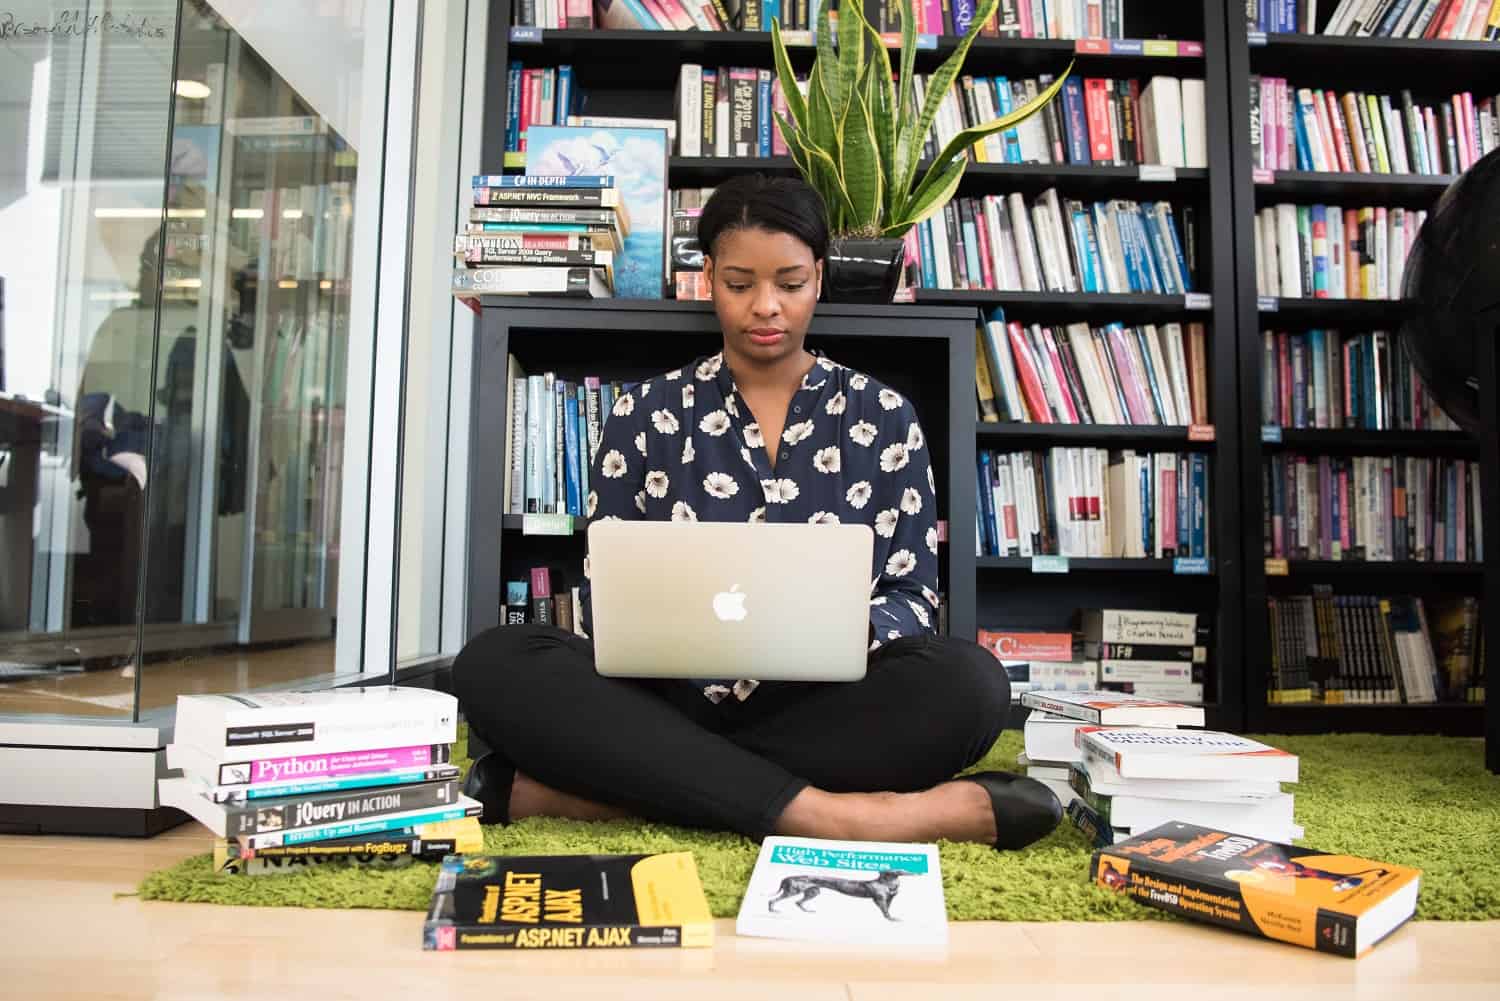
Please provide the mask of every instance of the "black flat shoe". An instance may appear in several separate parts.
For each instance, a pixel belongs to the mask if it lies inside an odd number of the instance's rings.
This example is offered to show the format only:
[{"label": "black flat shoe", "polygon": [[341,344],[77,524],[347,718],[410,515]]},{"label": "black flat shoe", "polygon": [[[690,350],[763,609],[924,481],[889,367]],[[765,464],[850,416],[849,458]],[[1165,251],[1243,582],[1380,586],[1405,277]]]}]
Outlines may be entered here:
[{"label": "black flat shoe", "polygon": [[497,752],[489,752],[474,761],[464,781],[462,789],[463,794],[480,802],[484,807],[479,819],[481,824],[509,824],[508,806],[516,769]]},{"label": "black flat shoe", "polygon": [[958,778],[979,784],[990,796],[997,832],[994,847],[999,850],[1023,848],[1050,833],[1061,820],[1062,807],[1053,791],[1037,780],[1005,772],[994,771],[965,775]]}]

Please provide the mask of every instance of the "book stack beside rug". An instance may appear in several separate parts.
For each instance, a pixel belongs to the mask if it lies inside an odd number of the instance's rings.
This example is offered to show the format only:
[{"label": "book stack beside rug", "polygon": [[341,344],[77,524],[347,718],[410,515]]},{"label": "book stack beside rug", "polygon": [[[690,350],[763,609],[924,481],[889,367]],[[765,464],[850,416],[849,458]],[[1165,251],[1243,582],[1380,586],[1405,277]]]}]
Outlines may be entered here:
[{"label": "book stack beside rug", "polygon": [[414,688],[372,687],[313,692],[179,696],[174,741],[167,749],[167,765],[183,774],[159,781],[160,804],[181,809],[214,833],[214,865],[220,873],[256,875],[344,863],[391,867],[482,849],[478,802],[460,794],[460,769],[451,762],[458,712],[456,700],[446,693]]}]

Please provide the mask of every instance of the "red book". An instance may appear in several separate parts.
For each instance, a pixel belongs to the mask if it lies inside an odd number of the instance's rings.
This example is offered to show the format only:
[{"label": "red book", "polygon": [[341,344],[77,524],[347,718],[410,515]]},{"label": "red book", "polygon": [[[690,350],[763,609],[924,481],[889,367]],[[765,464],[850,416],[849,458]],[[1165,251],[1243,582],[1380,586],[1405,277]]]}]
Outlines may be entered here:
[{"label": "red book", "polygon": [[1177,532],[1176,522],[1177,506],[1177,472],[1175,462],[1162,462],[1156,505],[1161,514],[1161,535],[1158,541],[1163,556],[1175,555]]},{"label": "red book", "polygon": [[[1313,242],[1315,259],[1320,255],[1317,248],[1322,247],[1322,257],[1327,261],[1331,252],[1338,252],[1328,247],[1326,217],[1312,216],[1310,223],[1311,234]],[[1331,294],[1326,278],[1328,271],[1328,266],[1325,262],[1324,272],[1325,280],[1322,288],[1317,288],[1315,283],[1313,294],[1315,298],[1330,298]]]},{"label": "red book", "polygon": [[[1440,27],[1434,37],[1441,39],[1452,39],[1457,25],[1457,21],[1463,6],[1463,0],[1451,0],[1447,9],[1442,16]],[[1435,16],[1434,23],[1439,20]]]},{"label": "red book", "polygon": [[[656,5],[668,19],[667,30],[689,31],[696,30],[696,25],[679,0],[655,0]],[[648,7],[652,14],[656,17],[656,10]]]},{"label": "red book", "polygon": [[518,150],[524,153],[527,149],[527,131],[532,121],[532,114],[531,109],[534,98],[535,82],[533,70],[524,70],[521,75],[521,95],[519,103],[518,142]]},{"label": "red book", "polygon": [[1094,163],[1113,164],[1113,143],[1111,117],[1109,103],[1111,81],[1107,79],[1088,78],[1084,80],[1085,103],[1091,158]]},{"label": "red book", "polygon": [[1039,423],[1054,423],[1040,379],[1040,375],[1035,366],[1020,323],[1015,320],[1006,325],[1007,335],[1011,346],[1012,354],[1025,403],[1033,421]]},{"label": "red book", "polygon": [[990,289],[997,288],[992,260],[987,221],[982,201],[971,199],[971,209],[975,222],[976,235],[979,242],[979,258],[981,266],[983,288]]},{"label": "red book", "polygon": [[1278,404],[1279,422],[1284,427],[1294,425],[1291,413],[1292,401],[1292,372],[1290,360],[1290,352],[1291,348],[1289,334],[1281,331],[1277,336],[1277,351],[1279,399]]},{"label": "red book", "polygon": [[1343,172],[1356,172],[1356,167],[1350,158],[1352,148],[1338,97],[1333,90],[1322,92],[1328,120],[1332,128],[1332,144],[1339,170]]},{"label": "red book", "polygon": [[1070,387],[1057,346],[1055,339],[1050,328],[1041,326],[1042,340],[1048,356],[1048,360],[1058,387],[1058,394],[1062,402],[1067,418],[1067,423],[1076,424],[1080,422],[1079,413],[1072,398]]}]

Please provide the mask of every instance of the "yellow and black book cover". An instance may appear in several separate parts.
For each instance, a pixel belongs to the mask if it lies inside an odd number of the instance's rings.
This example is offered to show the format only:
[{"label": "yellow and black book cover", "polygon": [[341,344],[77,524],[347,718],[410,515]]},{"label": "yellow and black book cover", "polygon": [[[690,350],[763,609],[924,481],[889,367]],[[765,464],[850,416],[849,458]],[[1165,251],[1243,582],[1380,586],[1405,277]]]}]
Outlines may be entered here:
[{"label": "yellow and black book cover", "polygon": [[442,864],[424,929],[423,946],[426,950],[571,948],[706,947],[713,944],[714,927],[691,852],[646,855],[591,855],[514,857],[479,855],[448,857]]},{"label": "yellow and black book cover", "polygon": [[1187,917],[1350,958],[1360,955],[1406,921],[1415,911],[1421,873],[1419,869],[1262,840],[1182,823],[1169,823],[1117,844],[1094,851],[1089,879],[1098,885],[1124,893],[1143,903]]}]

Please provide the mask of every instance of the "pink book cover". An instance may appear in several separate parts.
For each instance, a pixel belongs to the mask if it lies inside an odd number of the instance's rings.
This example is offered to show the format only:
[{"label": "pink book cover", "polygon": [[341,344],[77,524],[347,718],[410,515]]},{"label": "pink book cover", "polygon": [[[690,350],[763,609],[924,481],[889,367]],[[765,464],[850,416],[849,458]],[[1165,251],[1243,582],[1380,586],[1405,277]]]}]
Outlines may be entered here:
[{"label": "pink book cover", "polygon": [[1350,142],[1338,98],[1334,91],[1328,90],[1324,95],[1327,117],[1331,124],[1333,135],[1333,145],[1339,170],[1345,172],[1354,172],[1356,168],[1349,158]]},{"label": "pink book cover", "polygon": [[1340,469],[1337,478],[1337,487],[1339,498],[1340,511],[1342,512],[1339,543],[1343,551],[1348,552],[1351,546],[1351,525],[1354,515],[1349,506],[1349,475],[1347,467]]},{"label": "pink book cover", "polygon": [[594,27],[593,8],[592,0],[566,0],[562,27],[572,29],[590,29]]},{"label": "pink book cover", "polygon": [[[247,784],[254,785],[347,776],[422,767],[442,763],[445,757],[440,748],[432,745],[417,745],[404,747],[342,752],[259,760],[247,763],[250,770]],[[221,785],[242,784],[231,780],[235,775],[226,776],[225,769],[239,769],[246,765],[220,765]]]},{"label": "pink book cover", "polygon": [[[772,83],[772,99],[774,112],[789,120],[789,111],[779,77],[775,77]],[[782,134],[779,122],[773,117],[771,131],[772,155],[779,157],[789,156],[789,151],[786,141]]]},{"label": "pink book cover", "polygon": [[1469,166],[1473,165],[1481,157],[1480,146],[1476,133],[1476,120],[1472,91],[1464,91],[1460,96],[1462,104],[1464,129],[1467,140],[1469,153]]},{"label": "pink book cover", "polygon": [[1020,0],[1018,7],[1020,38],[1037,38],[1033,20],[1030,0]]},{"label": "pink book cover", "polygon": [[696,30],[696,24],[686,10],[678,0],[655,0],[669,20],[669,30],[689,31]]},{"label": "pink book cover", "polygon": [[1455,529],[1455,556],[1457,561],[1466,561],[1468,557],[1466,544],[1468,505],[1468,492],[1465,488],[1467,461],[1461,459],[1455,461],[1457,491],[1458,495],[1455,505],[1456,524]]},{"label": "pink book cover", "polygon": [[979,258],[981,265],[983,287],[987,289],[997,289],[992,261],[993,261],[987,223],[983,209],[981,205],[976,207],[975,214],[976,231],[979,242]]},{"label": "pink book cover", "polygon": [[920,16],[919,25],[921,33],[942,35],[947,33],[945,29],[941,0],[920,0]]},{"label": "pink book cover", "polygon": [[1125,329],[1119,323],[1110,323],[1107,328],[1110,345],[1121,379],[1131,424],[1152,424],[1151,412],[1142,395],[1143,381],[1128,343]]},{"label": "pink book cover", "polygon": [[527,149],[527,132],[532,121],[532,107],[536,83],[533,70],[523,70],[521,77],[521,96],[519,104],[518,139],[518,150],[524,153]]},{"label": "pink book cover", "polygon": [[1073,400],[1068,381],[1060,357],[1055,339],[1050,328],[1042,327],[1042,339],[1046,349],[1049,363],[1058,387],[1058,393],[1067,415],[1067,423],[1076,424],[1080,422],[1080,416]]},{"label": "pink book cover", "polygon": [[676,30],[676,27],[667,11],[661,5],[658,0],[640,0],[647,12],[657,23],[660,29],[666,31]]}]

